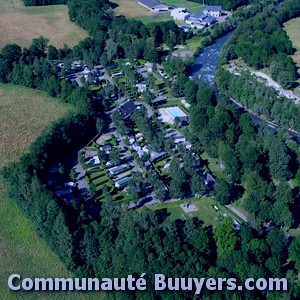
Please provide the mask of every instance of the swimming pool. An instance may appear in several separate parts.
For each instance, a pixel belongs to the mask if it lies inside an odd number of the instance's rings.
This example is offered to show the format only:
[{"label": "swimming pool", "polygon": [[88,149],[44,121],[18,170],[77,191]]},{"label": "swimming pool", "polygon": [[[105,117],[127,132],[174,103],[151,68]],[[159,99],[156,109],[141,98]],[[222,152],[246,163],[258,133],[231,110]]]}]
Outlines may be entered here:
[{"label": "swimming pool", "polygon": [[188,116],[178,107],[173,107],[171,108],[166,108],[167,112],[172,115],[173,118],[178,117],[183,117]]}]

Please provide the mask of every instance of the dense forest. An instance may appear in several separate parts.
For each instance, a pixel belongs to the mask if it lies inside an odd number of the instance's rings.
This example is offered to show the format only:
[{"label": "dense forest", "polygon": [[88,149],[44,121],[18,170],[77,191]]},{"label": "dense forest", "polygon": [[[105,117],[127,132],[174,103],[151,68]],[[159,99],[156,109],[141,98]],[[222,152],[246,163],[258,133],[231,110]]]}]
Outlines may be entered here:
[{"label": "dense forest", "polygon": [[274,89],[259,82],[255,79],[247,72],[243,71],[241,76],[234,75],[225,70],[223,66],[227,64],[232,60],[240,58],[247,64],[257,69],[263,68],[267,67],[273,79],[280,83],[285,88],[291,88],[294,84],[297,74],[297,69],[291,57],[294,51],[291,43],[282,27],[283,22],[290,18],[300,16],[300,5],[299,1],[289,0],[283,3],[278,13],[268,8],[261,13],[241,23],[226,45],[222,48],[222,57],[219,69],[216,74],[216,80],[220,88],[230,96],[238,101],[245,107],[251,110],[257,114],[266,116],[285,128],[292,128],[298,131],[300,130],[299,123],[300,109],[293,101],[282,96],[278,96]]},{"label": "dense forest", "polygon": [[217,73],[217,82],[220,88],[226,92],[231,97],[239,102],[246,108],[251,109],[255,114],[266,116],[277,124],[285,128],[292,128],[299,132],[300,130],[300,107],[292,100],[281,96],[280,98],[272,87],[268,87],[263,83],[259,82],[248,73],[244,72],[241,76],[236,76],[221,68]]},{"label": "dense forest", "polygon": [[[298,210],[297,204],[298,198],[297,189],[291,190],[287,180],[294,177],[300,178],[300,174],[297,170],[300,162],[299,147],[281,131],[272,135],[265,127],[257,128],[246,114],[240,114],[222,93],[217,94],[207,86],[188,80],[185,73],[186,68],[176,60],[165,61],[160,47],[164,42],[171,50],[176,43],[183,43],[188,36],[172,22],[168,22],[146,25],[136,21],[114,16],[108,1],[84,0],[68,1],[70,18],[89,32],[91,36],[72,49],[57,49],[48,45],[44,38],[35,39],[29,48],[22,49],[16,45],[8,45],[2,49],[0,56],[0,82],[10,82],[44,90],[50,95],[76,106],[81,113],[71,114],[53,125],[31,146],[30,151],[17,162],[4,169],[3,174],[10,184],[10,193],[24,212],[34,223],[38,233],[60,257],[65,264],[79,277],[122,277],[132,273],[136,278],[146,272],[150,283],[154,273],[160,272],[170,277],[236,277],[240,283],[248,277],[286,277],[289,282],[289,291],[282,295],[276,292],[240,291],[216,291],[212,294],[205,290],[201,299],[277,299],[281,296],[299,300],[300,286],[294,282],[300,269],[299,249],[300,237],[290,239],[281,228],[296,228],[299,224],[299,219],[293,212]],[[228,204],[243,196],[244,206],[250,215],[251,227],[245,223],[238,231],[230,220],[225,218],[214,227],[205,227],[200,219],[169,221],[165,210],[157,214],[145,207],[140,211],[127,209],[113,202],[111,196],[107,192],[98,213],[92,212],[87,201],[74,201],[68,206],[56,200],[45,184],[52,166],[95,134],[95,112],[88,89],[75,89],[66,82],[57,80],[52,60],[62,60],[67,64],[76,59],[83,59],[89,64],[100,63],[108,67],[115,58],[125,58],[142,58],[154,62],[164,62],[167,73],[179,75],[172,86],[172,92],[179,96],[184,96],[191,105],[190,128],[183,131],[198,152],[204,149],[212,157],[219,158],[225,166],[226,181],[217,179],[216,187],[212,194],[221,204]],[[195,299],[192,292],[164,292],[157,294],[151,287],[152,281],[145,292],[106,293],[105,299]],[[136,126],[149,137],[154,146],[164,143],[159,124],[145,120],[144,115],[136,114],[132,119]],[[193,176],[187,167],[182,170],[176,160],[172,167],[174,175],[174,193],[186,191],[179,181],[185,176],[188,183]],[[270,231],[266,226],[267,222],[273,225]],[[120,124],[121,131],[127,128]]]},{"label": "dense forest", "polygon": [[228,60],[240,58],[251,67],[258,69],[269,68],[272,78],[280,83],[285,88],[291,88],[296,78],[296,68],[291,57],[294,51],[292,45],[292,44],[273,10],[269,9],[265,9],[264,12],[245,21],[238,26],[226,47],[224,47],[224,56]]},{"label": "dense forest", "polygon": [[[221,95],[217,96],[210,88],[200,84],[197,90],[195,98],[190,100],[192,105],[190,138],[193,142],[194,147],[203,148],[212,156],[220,156],[225,166],[225,170],[230,182],[218,181],[214,192],[216,200],[223,204],[229,203],[244,191],[245,195],[245,206],[253,218],[254,228],[244,225],[240,231],[236,230],[232,222],[225,218],[216,228],[204,227],[201,220],[195,219],[187,221],[178,220],[174,222],[166,220],[166,213],[157,214],[145,208],[140,212],[123,208],[113,202],[109,193],[106,194],[99,215],[91,214],[88,202],[73,202],[71,208],[58,204],[43,183],[53,163],[57,158],[57,148],[62,156],[84,140],[87,132],[92,132],[93,125],[86,116],[71,118],[54,125],[32,145],[30,153],[22,157],[19,163],[14,164],[4,170],[4,174],[11,185],[11,194],[23,210],[33,221],[40,235],[45,239],[71,270],[79,276],[88,277],[121,277],[130,274],[137,276],[146,271],[149,284],[146,292],[111,293],[106,295],[107,299],[143,299],[152,298],[193,299],[193,294],[189,292],[168,293],[164,292],[157,294],[151,289],[153,274],[160,272],[170,277],[237,277],[241,282],[248,277],[288,277],[290,284],[289,294],[296,299],[298,294],[298,286],[291,284],[300,264],[297,254],[298,238],[290,244],[281,229],[266,230],[259,225],[271,219],[278,226],[294,227],[298,221],[291,212],[295,202],[291,191],[286,181],[296,171],[289,164],[292,156],[297,157],[298,147],[281,134],[273,135],[262,129],[256,128],[246,114],[240,116],[234,107],[227,104],[227,99]],[[266,293],[254,292],[237,292],[242,299],[266,299]],[[228,291],[218,292],[212,295],[205,291],[202,299],[231,298]],[[291,265],[285,265],[289,256],[296,264],[296,269]],[[280,295],[270,291],[268,297],[273,294],[274,298]],[[273,184],[272,177],[281,184]]]}]

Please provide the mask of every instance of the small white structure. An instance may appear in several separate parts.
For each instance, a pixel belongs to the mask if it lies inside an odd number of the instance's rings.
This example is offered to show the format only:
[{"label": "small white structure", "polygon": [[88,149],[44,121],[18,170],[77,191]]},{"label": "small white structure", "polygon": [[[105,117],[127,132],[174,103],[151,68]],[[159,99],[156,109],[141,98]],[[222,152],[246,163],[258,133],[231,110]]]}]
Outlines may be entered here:
[{"label": "small white structure", "polygon": [[89,162],[91,164],[99,164],[100,162],[98,155],[96,155],[92,157]]},{"label": "small white structure", "polygon": [[152,149],[153,148],[149,145],[147,145],[142,148],[142,149],[145,153],[149,154]]},{"label": "small white structure", "polygon": [[183,99],[182,98],[181,102],[187,109],[190,108],[191,105],[185,100]]},{"label": "small white structure", "polygon": [[142,150],[138,150],[137,153],[140,158],[144,156],[144,152]]},{"label": "small white structure", "polygon": [[111,78],[112,76],[112,78],[117,77],[123,76],[123,72],[119,72],[112,74]]},{"label": "small white structure", "polygon": [[140,84],[136,84],[136,86],[138,90],[138,92],[143,93],[147,91],[147,87],[146,84],[144,84],[138,83]]},{"label": "small white structure", "polygon": [[179,20],[183,21],[187,19],[190,15],[191,14],[187,12],[186,8],[176,8],[171,11],[171,16],[172,16],[174,20]]},{"label": "small white structure", "polygon": [[64,185],[66,187],[75,187],[75,183],[73,182],[65,182]]}]

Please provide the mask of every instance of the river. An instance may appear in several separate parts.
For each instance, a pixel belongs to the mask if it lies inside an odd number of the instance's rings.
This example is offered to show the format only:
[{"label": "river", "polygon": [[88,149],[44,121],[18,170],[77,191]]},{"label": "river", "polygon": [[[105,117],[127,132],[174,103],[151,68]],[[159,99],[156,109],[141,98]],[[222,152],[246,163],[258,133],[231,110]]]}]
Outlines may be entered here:
[{"label": "river", "polygon": [[[214,79],[215,75],[215,71],[218,65],[220,59],[221,51],[222,47],[227,41],[234,32],[231,32],[216,41],[216,42],[202,50],[195,59],[194,63],[191,69],[190,77],[196,80],[200,80],[204,82],[213,87],[215,87]],[[287,130],[290,137],[297,141],[298,144],[300,144],[300,134],[292,130]],[[252,119],[255,124],[260,125],[264,122],[261,118],[248,111],[247,111]],[[273,132],[277,130],[279,126],[271,122],[268,122],[268,126],[269,130]],[[233,99],[230,99],[235,106],[241,111],[246,111],[246,110]]]},{"label": "river", "polygon": [[231,32],[217,40],[216,42],[209,46],[203,49],[197,56],[191,69],[191,76],[195,79],[199,79],[203,81],[212,86],[214,85],[214,78],[215,70],[219,62],[220,58],[221,49],[225,43],[234,32]]}]

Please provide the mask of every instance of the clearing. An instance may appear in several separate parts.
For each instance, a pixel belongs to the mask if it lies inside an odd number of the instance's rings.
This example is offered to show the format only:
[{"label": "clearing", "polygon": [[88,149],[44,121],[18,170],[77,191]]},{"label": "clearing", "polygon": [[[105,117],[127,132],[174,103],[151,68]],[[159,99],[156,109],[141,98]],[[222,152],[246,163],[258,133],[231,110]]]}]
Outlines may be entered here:
[{"label": "clearing", "polygon": [[[9,291],[7,284],[7,280],[10,275],[16,273],[24,277],[68,277],[72,276],[59,259],[37,235],[33,225],[22,213],[13,200],[9,198],[6,183],[0,175],[0,189],[1,193],[0,210],[0,226],[1,230],[0,239],[0,265],[1,271],[0,281],[1,299],[17,299],[15,298],[37,299],[41,297],[40,293],[26,293],[21,292],[17,295]],[[0,84],[0,137],[1,135],[0,151],[1,157],[0,168],[15,160],[23,153],[27,150],[31,142],[35,140],[46,126],[53,121],[61,117],[70,110],[66,105],[61,104],[56,100],[47,96],[45,93],[19,86],[8,84]],[[88,299],[83,294],[64,293],[59,295],[60,299]],[[53,294],[43,292],[42,299],[53,299]]]},{"label": "clearing", "polygon": [[22,0],[0,0],[0,29],[1,35],[0,44],[0,48],[9,43],[16,43],[22,46],[29,46],[33,38],[37,38],[43,36],[49,39],[49,43],[61,49],[65,44],[72,47],[82,40],[87,37],[87,33],[82,29],[69,20],[68,13],[68,9],[66,5],[59,5],[36,7],[25,7]]},{"label": "clearing", "polygon": [[[118,5],[115,9],[115,13],[118,15],[123,15],[128,18],[133,18],[141,21],[146,24],[153,22],[156,22],[172,20],[174,19],[170,16],[170,12],[166,13],[156,14],[151,12],[147,9],[139,4],[138,4],[136,0],[113,0],[113,2]],[[188,12],[195,13],[200,12],[203,8],[203,6],[197,3],[192,2],[184,0],[166,0],[161,2],[169,5],[175,8],[178,7],[182,7],[187,8]],[[180,25],[186,24],[182,21],[175,21]]]},{"label": "clearing", "polygon": [[[151,206],[147,207],[157,212],[159,217],[164,218],[169,218],[169,220],[173,221],[177,219],[183,219],[187,220],[196,217],[203,221],[205,227],[214,226],[220,222],[226,216],[230,216],[234,220],[236,220],[241,223],[243,222],[229,210],[211,197],[205,197],[200,199],[196,198],[192,198],[178,201],[174,202],[164,202]],[[198,210],[188,213],[184,212],[180,205],[185,203],[193,203]],[[218,211],[214,210],[214,205],[218,206]]]}]

